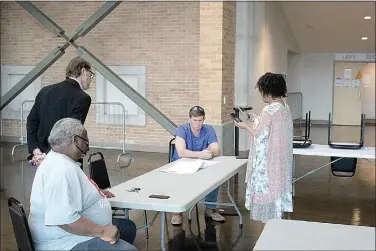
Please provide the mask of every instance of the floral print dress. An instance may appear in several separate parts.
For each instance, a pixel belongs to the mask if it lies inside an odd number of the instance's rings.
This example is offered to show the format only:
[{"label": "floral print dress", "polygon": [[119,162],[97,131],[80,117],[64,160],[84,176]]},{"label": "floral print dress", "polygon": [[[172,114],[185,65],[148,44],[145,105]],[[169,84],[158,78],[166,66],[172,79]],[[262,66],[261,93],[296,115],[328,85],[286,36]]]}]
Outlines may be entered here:
[{"label": "floral print dress", "polygon": [[255,120],[253,126],[255,132],[251,139],[249,158],[245,182],[246,182],[246,191],[245,206],[250,212],[250,218],[257,221],[265,222],[270,219],[281,219],[283,212],[292,212],[293,208],[292,199],[292,175],[293,153],[293,123],[290,109],[284,100],[284,105],[277,102],[265,106],[261,113]]}]

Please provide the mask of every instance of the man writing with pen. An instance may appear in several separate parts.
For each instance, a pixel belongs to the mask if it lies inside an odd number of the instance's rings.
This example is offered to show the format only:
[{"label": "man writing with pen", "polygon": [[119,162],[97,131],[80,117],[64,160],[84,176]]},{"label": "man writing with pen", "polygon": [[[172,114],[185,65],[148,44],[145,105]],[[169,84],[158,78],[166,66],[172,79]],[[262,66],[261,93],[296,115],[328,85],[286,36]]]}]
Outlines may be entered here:
[{"label": "man writing with pen", "polygon": [[[173,162],[181,158],[189,158],[210,159],[220,155],[220,148],[214,127],[204,124],[205,116],[205,112],[203,108],[199,106],[193,106],[189,112],[189,122],[180,126],[176,129],[175,150],[173,156]],[[208,217],[217,222],[222,222],[226,219],[217,212],[215,205],[206,204],[205,216]],[[205,197],[205,202],[216,202],[218,197],[219,187]],[[183,217],[181,213],[179,214],[173,214],[171,223],[174,225],[181,225]]]}]

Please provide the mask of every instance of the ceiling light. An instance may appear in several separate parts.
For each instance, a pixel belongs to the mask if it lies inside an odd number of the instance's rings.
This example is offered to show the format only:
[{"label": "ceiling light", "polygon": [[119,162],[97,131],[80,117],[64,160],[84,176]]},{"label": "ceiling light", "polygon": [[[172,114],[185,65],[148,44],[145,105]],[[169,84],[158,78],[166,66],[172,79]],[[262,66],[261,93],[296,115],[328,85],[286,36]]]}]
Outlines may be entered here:
[{"label": "ceiling light", "polygon": [[371,18],[371,16],[365,16],[364,19],[366,20],[370,20]]},{"label": "ceiling light", "polygon": [[360,39],[364,40],[368,40],[368,37],[363,37]]}]

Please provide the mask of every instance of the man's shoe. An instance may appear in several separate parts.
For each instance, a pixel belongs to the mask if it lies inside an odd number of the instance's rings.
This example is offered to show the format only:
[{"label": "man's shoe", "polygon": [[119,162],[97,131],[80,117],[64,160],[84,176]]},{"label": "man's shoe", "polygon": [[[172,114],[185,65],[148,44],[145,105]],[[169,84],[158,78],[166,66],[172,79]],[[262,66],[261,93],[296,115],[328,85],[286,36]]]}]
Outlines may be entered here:
[{"label": "man's shoe", "polygon": [[176,214],[174,213],[172,217],[171,224],[174,225],[182,225],[183,218],[182,214]]},{"label": "man's shoe", "polygon": [[216,209],[210,208],[206,208],[205,212],[205,216],[210,218],[214,221],[219,222],[224,222],[225,220],[225,219],[222,215],[218,213]]}]

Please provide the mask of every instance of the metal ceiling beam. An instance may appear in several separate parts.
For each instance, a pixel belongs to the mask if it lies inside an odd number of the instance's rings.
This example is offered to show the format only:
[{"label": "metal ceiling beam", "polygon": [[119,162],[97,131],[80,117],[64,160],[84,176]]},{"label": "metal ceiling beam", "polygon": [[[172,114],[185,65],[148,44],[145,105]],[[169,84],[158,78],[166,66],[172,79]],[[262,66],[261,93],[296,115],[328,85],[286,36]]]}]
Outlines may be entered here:
[{"label": "metal ceiling beam", "polygon": [[172,134],[174,134],[177,126],[166,116],[154,106],[146,99],[142,96],[115,73],[91,53],[83,46],[78,46],[77,53],[90,63],[95,69],[99,72],[109,81],[121,91],[136,104],[142,109],[158,123],[168,131]]},{"label": "metal ceiling beam", "polygon": [[54,63],[64,54],[66,49],[78,38],[84,36],[91,30],[114,9],[122,2],[107,2],[104,4],[81,25],[76,31],[70,40],[65,34],[65,31],[34,5],[30,2],[26,1],[16,1],[21,6],[31,15],[51,32],[68,41],[61,47],[57,47],[32,70],[5,94],[1,99],[1,104],[0,111],[25,89],[47,69]]}]

